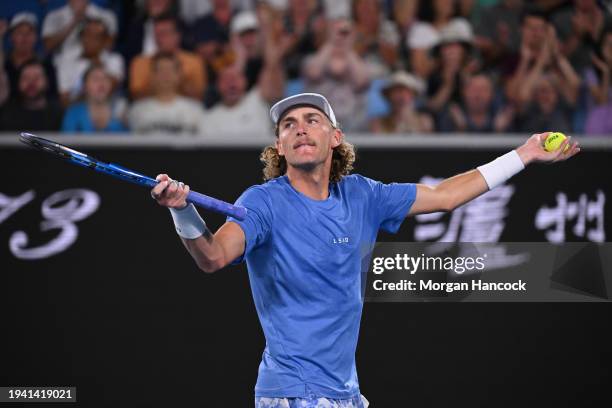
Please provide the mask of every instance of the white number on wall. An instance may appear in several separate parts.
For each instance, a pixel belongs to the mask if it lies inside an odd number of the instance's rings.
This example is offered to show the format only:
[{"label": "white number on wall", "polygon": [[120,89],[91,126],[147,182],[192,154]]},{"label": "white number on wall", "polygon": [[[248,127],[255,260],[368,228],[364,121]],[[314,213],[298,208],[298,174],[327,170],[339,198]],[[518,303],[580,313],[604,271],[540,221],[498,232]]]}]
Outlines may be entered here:
[{"label": "white number on wall", "polygon": [[[88,217],[96,211],[100,204],[100,197],[96,192],[85,189],[70,189],[56,192],[43,201],[41,212],[44,218],[40,225],[40,230],[44,232],[55,230],[59,230],[58,235],[50,241],[42,245],[28,248],[29,238],[25,231],[17,231],[12,234],[9,240],[9,247],[12,254],[19,259],[32,260],[46,258],[64,251],[74,243],[78,236],[78,228],[75,223]],[[3,212],[0,211],[0,223],[2,219]]]}]

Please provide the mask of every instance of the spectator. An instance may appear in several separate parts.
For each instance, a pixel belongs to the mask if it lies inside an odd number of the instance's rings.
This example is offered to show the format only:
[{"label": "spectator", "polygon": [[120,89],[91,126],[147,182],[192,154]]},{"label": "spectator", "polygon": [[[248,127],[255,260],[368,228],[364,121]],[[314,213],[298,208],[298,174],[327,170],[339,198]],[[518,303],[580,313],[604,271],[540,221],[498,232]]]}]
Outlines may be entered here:
[{"label": "spectator", "polygon": [[305,56],[314,53],[325,40],[325,19],[317,5],[317,0],[290,0],[288,4],[288,8],[284,18],[284,29],[286,33],[291,39],[291,43],[284,62],[286,69],[287,75],[289,79],[297,79],[301,77],[302,72],[302,67]]},{"label": "spectator", "polygon": [[417,75],[424,79],[428,77],[435,67],[434,61],[430,58],[430,49],[437,45],[440,40],[441,30],[451,23],[458,25],[468,26],[471,32],[471,27],[468,21],[462,17],[457,17],[459,12],[457,0],[433,0],[430,2],[420,2],[420,21],[412,25],[406,40],[410,51],[410,59],[412,67],[412,71]]},{"label": "spectator", "polygon": [[[10,42],[12,46],[10,52],[5,60],[4,65],[8,78],[11,93],[16,94],[18,89],[18,76],[20,68],[24,63],[38,58],[35,48],[37,40],[37,17],[31,13],[17,13],[11,20],[9,27]],[[49,59],[42,60],[48,80],[49,96],[53,97],[57,96],[57,89],[55,71],[53,65]]]},{"label": "spectator", "polygon": [[[529,132],[544,129],[555,129],[559,131],[572,131],[572,112],[577,100],[580,80],[567,59],[560,50],[553,26],[547,26],[547,30],[538,54],[532,64],[532,68],[527,70],[520,82],[516,82],[517,89],[516,96],[522,127],[520,130]],[[530,58],[529,51],[526,51],[525,60]]]},{"label": "spectator", "polygon": [[234,56],[231,48],[225,41],[223,36],[212,30],[208,30],[210,31],[198,33],[194,36],[195,48],[195,52],[200,58],[206,70],[206,76],[210,85],[206,90],[206,95],[204,99],[206,105],[211,106],[218,102],[219,96],[215,85],[217,81],[217,76],[220,71],[234,62]]},{"label": "spectator", "polygon": [[272,131],[271,124],[268,118],[269,105],[281,98],[284,87],[284,72],[281,62],[287,47],[285,42],[276,43],[279,39],[273,35],[273,23],[263,20],[262,25],[265,44],[264,63],[256,86],[247,92],[247,79],[242,66],[236,65],[226,67],[219,74],[217,80],[217,87],[220,93],[221,101],[211,109],[205,112],[202,128],[203,135],[235,134],[256,135],[271,135]]},{"label": "spectator", "polygon": [[437,70],[429,77],[427,89],[428,98],[427,105],[430,110],[436,114],[442,111],[450,102],[459,103],[461,98],[460,86],[462,79],[468,76],[478,68],[478,62],[471,57],[473,34],[469,25],[457,20],[446,25],[441,31],[439,43],[433,48]]},{"label": "spectator", "polygon": [[604,28],[606,22],[611,23],[610,18],[606,19],[603,11],[596,0],[573,0],[573,6],[565,7],[552,14],[551,18],[551,22],[554,26],[561,42],[561,49],[572,65],[577,72],[582,72],[591,63],[590,54],[595,51],[597,43]]},{"label": "spectator", "polygon": [[518,52],[520,45],[520,32],[521,16],[524,4],[524,0],[502,0],[498,3],[487,7],[483,9],[479,23],[475,27],[475,39],[474,44],[478,49],[483,57],[486,68],[494,68],[500,64],[506,64],[508,58],[510,58]]},{"label": "spectator", "polygon": [[549,74],[540,73],[540,75],[533,78],[528,86],[532,87],[533,99],[525,102],[520,106],[518,121],[520,125],[518,130],[522,132],[534,132],[544,130],[553,130],[563,132],[571,132],[572,128],[572,112],[573,104],[571,100],[567,100],[560,92],[565,84],[559,83],[559,78]]},{"label": "spectator", "polygon": [[108,132],[121,132],[127,130],[122,120],[125,103],[120,101],[114,101],[111,99],[113,88],[113,79],[110,74],[106,72],[104,67],[100,65],[93,65],[88,68],[83,77],[84,89],[84,101],[80,102],[69,107],[64,117],[62,127],[62,131],[67,132],[95,132],[99,131]]},{"label": "spectator", "polygon": [[[193,25],[192,30],[192,38],[195,45],[195,51],[201,58],[207,69],[207,74],[212,85],[206,95],[205,102],[206,106],[211,106],[218,102],[219,98],[218,90],[214,86],[217,82],[217,76],[220,71],[226,67],[234,63],[235,56],[233,53],[234,45],[230,45],[230,38],[232,26],[237,24],[232,22],[237,11],[233,6],[232,2],[228,0],[211,0],[212,8],[209,13],[197,19]],[[247,26],[253,23],[248,19],[237,22],[239,29],[242,29],[244,22],[248,22]]]},{"label": "spectator", "polygon": [[399,33],[393,22],[384,18],[379,0],[352,0],[352,4],[355,35],[355,50],[366,62],[369,67],[372,77],[378,78],[387,76],[391,70],[397,68],[399,63],[399,46],[400,40]]},{"label": "spectator", "polygon": [[416,107],[416,98],[425,91],[425,83],[419,78],[403,71],[398,71],[392,75],[382,90],[383,95],[390,105],[390,113],[383,117],[374,119],[370,125],[371,130],[376,133],[427,133],[433,131],[433,122],[430,115],[418,111]]},{"label": "spectator", "polygon": [[467,78],[463,81],[462,92],[462,100],[461,104],[451,103],[445,110],[440,122],[438,130],[442,132],[505,132],[509,131],[514,117],[514,109],[509,105],[501,109],[495,109],[494,102],[495,91],[493,81],[488,75],[482,74],[477,74]]},{"label": "spectator", "polygon": [[75,56],[68,54],[59,59],[57,66],[58,86],[62,103],[66,106],[71,102],[75,101],[83,92],[83,75],[89,67],[95,64],[101,64],[112,78],[113,85],[113,89],[117,88],[122,82],[125,74],[124,61],[120,54],[108,51],[112,43],[112,38],[103,20],[87,19],[80,34],[81,46],[81,53]]},{"label": "spectator", "polygon": [[366,100],[370,77],[368,67],[363,59],[359,57],[353,48],[354,40],[354,30],[349,20],[340,18],[330,21],[329,36],[317,53],[308,57],[305,62],[304,73],[307,91],[324,94],[332,105],[336,107],[335,112],[337,118],[345,131],[367,130],[367,111]]},{"label": "spectator", "polygon": [[230,23],[235,12],[229,0],[212,0],[213,10],[209,13],[195,21],[192,28],[192,35],[197,52],[207,64],[211,64],[213,60],[223,55],[228,45],[230,37]]},{"label": "spectator", "polygon": [[546,16],[536,9],[529,8],[523,13],[521,23],[521,42],[519,54],[516,54],[509,66],[503,67],[502,72],[504,76],[509,77],[505,84],[505,91],[508,99],[514,103],[518,103],[518,92],[520,84],[524,83],[525,79],[533,70],[539,55],[543,63],[544,54],[548,52],[545,46],[547,39],[549,27]]},{"label": "spectator", "polygon": [[[200,100],[203,98],[206,85],[206,79],[204,67],[201,59],[196,54],[180,49],[181,39],[176,18],[170,15],[163,15],[155,19],[153,28],[155,39],[159,52],[166,54],[174,54],[180,63],[181,73],[179,87],[179,91],[182,95]],[[151,95],[154,87],[151,70],[153,66],[151,62],[152,56],[140,55],[133,60],[130,67],[130,80],[129,87],[132,98],[137,99]]]},{"label": "spectator", "polygon": [[153,96],[138,101],[133,104],[128,115],[128,122],[131,129],[136,132],[141,133],[197,134],[202,118],[203,110],[200,104],[190,98],[180,96],[179,91],[181,80],[181,69],[179,57],[176,53],[161,52],[150,58],[151,67],[150,72],[154,92]]},{"label": "spectator", "polygon": [[602,135],[612,133],[612,92],[610,79],[612,68],[612,31],[609,29],[602,34],[598,49],[598,54],[592,55],[594,68],[590,68],[586,71],[585,80],[589,90],[589,96],[587,105],[588,111],[585,128],[585,133]]},{"label": "spectator", "polygon": [[[392,5],[391,13],[393,21],[395,24],[399,33],[400,39],[407,39],[410,31],[415,24],[417,24],[417,16],[419,5],[419,0],[404,0],[402,1],[394,1]],[[408,64],[406,63],[410,60],[409,55],[409,50],[407,42],[400,40],[398,47],[399,47],[400,59],[401,64],[406,68]]]},{"label": "spectator", "polygon": [[19,75],[18,93],[2,110],[0,117],[0,130],[21,131],[55,131],[59,130],[63,113],[60,105],[54,101],[49,99],[46,94],[48,84],[45,72],[44,67],[40,62],[33,60],[22,65]]},{"label": "spectator", "polygon": [[263,64],[263,45],[257,15],[253,12],[249,11],[245,11],[237,14],[233,19],[231,23],[232,49],[235,55],[235,63],[243,67],[247,80],[247,90],[257,83]]},{"label": "spectator", "polygon": [[139,12],[126,28],[126,40],[122,50],[126,61],[130,61],[136,56],[141,54],[147,56],[154,55],[158,50],[154,34],[154,20],[163,15],[177,15],[175,0],[145,0],[144,10]]},{"label": "spectator", "polygon": [[[264,64],[264,47],[268,39],[268,46],[278,47],[279,55],[286,56],[295,41],[286,34],[282,21],[282,14],[277,10],[261,4],[256,12],[246,11],[236,14],[231,23],[231,52],[233,56],[233,64],[242,67],[247,78],[249,91],[258,81]],[[265,22],[265,28],[260,29],[259,19]]]},{"label": "spectator", "polygon": [[102,20],[107,28],[111,37],[114,38],[117,32],[117,20],[115,16],[112,12],[99,7],[91,3],[87,0],[68,0],[66,5],[49,13],[44,20],[42,30],[42,35],[45,47],[48,53],[54,53],[54,63],[64,57],[78,57],[81,52],[81,43],[79,40],[79,34],[86,19],[93,19]]}]

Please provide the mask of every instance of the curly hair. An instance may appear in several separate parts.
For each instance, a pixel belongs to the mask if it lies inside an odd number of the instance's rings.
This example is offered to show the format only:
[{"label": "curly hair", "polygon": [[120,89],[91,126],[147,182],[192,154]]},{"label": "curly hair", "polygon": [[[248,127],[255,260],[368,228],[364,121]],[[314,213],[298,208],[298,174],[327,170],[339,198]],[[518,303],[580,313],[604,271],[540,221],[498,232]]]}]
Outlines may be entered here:
[{"label": "curly hair", "polygon": [[[353,169],[353,164],[355,160],[355,153],[354,146],[347,142],[343,141],[340,145],[333,149],[330,176],[330,182],[339,182],[342,178],[350,173]],[[287,170],[287,163],[285,158],[279,155],[275,146],[271,145],[264,148],[260,156],[260,160],[265,166],[263,170],[263,179],[267,181],[285,174]]]}]

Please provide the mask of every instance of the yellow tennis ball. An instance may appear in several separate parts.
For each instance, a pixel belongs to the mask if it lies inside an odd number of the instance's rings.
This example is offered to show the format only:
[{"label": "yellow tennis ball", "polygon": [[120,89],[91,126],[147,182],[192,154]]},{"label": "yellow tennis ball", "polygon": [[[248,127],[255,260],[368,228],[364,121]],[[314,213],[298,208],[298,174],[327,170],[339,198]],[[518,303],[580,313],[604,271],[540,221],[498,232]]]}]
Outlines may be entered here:
[{"label": "yellow tennis ball", "polygon": [[[549,152],[556,151],[560,146],[567,138],[563,133],[559,132],[551,132],[546,139],[544,145],[544,149]],[[565,148],[563,152],[564,153],[570,148],[569,143]]]}]

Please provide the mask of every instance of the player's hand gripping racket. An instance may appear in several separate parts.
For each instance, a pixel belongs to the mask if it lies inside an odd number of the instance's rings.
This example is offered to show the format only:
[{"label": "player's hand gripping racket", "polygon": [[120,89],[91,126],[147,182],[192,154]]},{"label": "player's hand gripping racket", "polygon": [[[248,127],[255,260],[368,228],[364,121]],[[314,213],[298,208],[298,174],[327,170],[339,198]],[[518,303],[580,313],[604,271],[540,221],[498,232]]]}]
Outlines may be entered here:
[{"label": "player's hand gripping racket", "polygon": [[[24,143],[32,147],[47,152],[72,163],[78,165],[109,175],[122,180],[151,188],[158,184],[157,180],[132,171],[115,164],[103,162],[87,155],[52,141],[27,133],[21,133],[20,140]],[[239,206],[235,206],[226,202],[216,199],[194,191],[190,191],[186,199],[187,201],[205,209],[213,211],[242,220],[246,217],[246,208]]]}]

